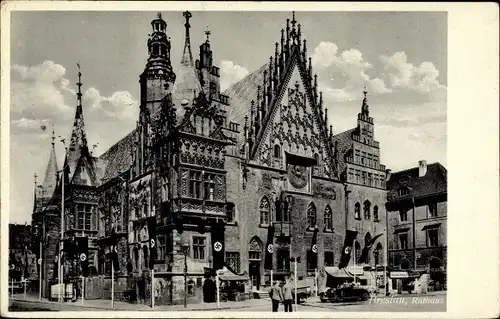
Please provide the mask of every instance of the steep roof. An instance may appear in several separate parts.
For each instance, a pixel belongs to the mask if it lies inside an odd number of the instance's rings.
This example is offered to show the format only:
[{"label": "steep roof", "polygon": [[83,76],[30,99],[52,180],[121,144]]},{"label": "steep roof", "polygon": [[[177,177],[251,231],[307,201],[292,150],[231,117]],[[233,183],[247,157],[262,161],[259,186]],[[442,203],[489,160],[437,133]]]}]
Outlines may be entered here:
[{"label": "steep roof", "polygon": [[432,163],[427,165],[427,171],[425,175],[419,178],[419,166],[405,170],[392,173],[386,184],[389,191],[397,191],[401,186],[400,181],[406,178],[407,182],[406,185],[413,190],[413,196],[416,198],[445,193],[447,192],[447,169],[438,163]]},{"label": "steep roof", "polygon": [[338,156],[339,164],[339,171],[342,172],[344,171],[346,167],[345,158],[346,153],[352,149],[352,135],[356,132],[357,128],[356,127],[337,134],[332,137],[333,143],[337,142],[338,143],[338,147],[339,157]]},{"label": "steep roof", "polygon": [[135,129],[112,146],[98,158],[96,169],[98,184],[102,184],[111,179],[130,169],[131,161],[131,149],[135,140],[135,135],[136,131]]},{"label": "steep roof", "polygon": [[[251,101],[254,100],[257,94],[257,87],[263,83],[264,75],[264,71],[266,71],[268,67],[268,62],[238,82],[234,84],[224,91],[223,94],[229,97],[231,106],[228,110],[227,117],[228,122],[234,122],[240,124],[240,127],[243,127],[245,119],[245,115],[248,115],[248,121],[250,121],[250,117]],[[244,134],[240,134],[240,140],[237,145],[241,145]]]},{"label": "steep roof", "polygon": [[54,142],[52,142],[51,153],[50,151],[49,160],[46,169],[44,178],[42,186],[42,192],[38,195],[44,198],[51,197],[57,185],[57,179],[56,175],[58,171]]}]

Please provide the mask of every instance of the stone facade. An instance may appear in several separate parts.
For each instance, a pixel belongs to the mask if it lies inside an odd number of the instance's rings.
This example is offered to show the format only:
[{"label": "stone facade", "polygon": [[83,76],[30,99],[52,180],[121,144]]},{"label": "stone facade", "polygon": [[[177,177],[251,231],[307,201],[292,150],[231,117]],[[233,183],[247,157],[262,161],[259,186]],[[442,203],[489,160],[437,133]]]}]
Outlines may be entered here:
[{"label": "stone facade", "polygon": [[399,172],[391,173],[388,183],[388,200],[387,204],[388,214],[389,265],[396,268],[407,269],[429,272],[430,270],[445,272],[447,261],[447,190],[446,169],[439,163],[428,164],[424,161],[420,161],[419,166]]},{"label": "stone facade", "polygon": [[[116,246],[119,268],[115,272],[115,299],[128,299],[133,294],[138,302],[150,303],[152,282],[158,304],[183,303],[185,293],[189,302],[200,302],[204,274],[216,264],[217,247],[211,233],[218,224],[224,228],[223,250],[226,264],[237,274],[250,277],[255,289],[269,283],[269,273],[264,266],[269,225],[275,226],[273,262],[275,277],[282,279],[294,270],[289,257],[300,257],[297,269],[299,278],[313,278],[315,269],[339,264],[346,229],[357,228],[362,248],[368,232],[372,237],[384,231],[385,167],[379,163],[380,148],[373,138],[373,119],[369,117],[366,96],[358,120],[357,132],[334,136],[311,63],[295,17],[287,21],[286,46],[283,32],[281,48],[269,62],[224,92],[220,92],[220,71],[213,63],[213,54],[208,36],[200,46],[199,60],[193,61],[189,36],[189,13],[185,12],[186,39],[183,57],[178,70],[174,73],[170,59],[171,46],[166,25],[160,14],[152,22],[153,31],[147,43],[149,58],[140,77],[141,105],[136,128],[99,157],[93,157],[84,152],[71,151],[71,171],[79,185],[73,185],[65,220],[67,235],[75,233],[89,237],[89,265],[95,270],[87,280],[86,292],[90,298],[110,298],[111,248]],[[57,214],[61,188],[59,183],[52,197],[49,234],[54,234],[45,247],[46,255],[53,254],[57,240]],[[80,94],[71,143],[85,149],[86,143]],[[290,201],[289,212],[276,212],[275,201],[279,198]],[[354,215],[356,204],[370,202],[367,217]],[[350,178],[349,172],[355,167],[367,174],[364,180]],[[358,163],[357,150],[370,155],[370,161]],[[317,255],[311,252],[314,229],[317,229]],[[153,281],[149,261],[156,250]],[[151,221],[155,222],[155,238],[150,233]],[[378,241],[384,251],[386,235]],[[47,257],[47,277],[52,259]],[[374,207],[378,208],[378,218],[374,218]],[[85,228],[76,227],[83,222]],[[184,275],[186,269],[187,292]]]}]

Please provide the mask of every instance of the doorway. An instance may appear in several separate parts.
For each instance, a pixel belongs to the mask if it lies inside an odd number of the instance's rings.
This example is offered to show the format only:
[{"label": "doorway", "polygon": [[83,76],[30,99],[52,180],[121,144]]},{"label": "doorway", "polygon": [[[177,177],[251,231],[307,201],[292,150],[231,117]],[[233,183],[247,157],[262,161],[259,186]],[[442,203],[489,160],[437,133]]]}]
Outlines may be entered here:
[{"label": "doorway", "polygon": [[249,274],[252,286],[252,290],[257,291],[260,289],[260,261],[250,261],[249,264]]}]

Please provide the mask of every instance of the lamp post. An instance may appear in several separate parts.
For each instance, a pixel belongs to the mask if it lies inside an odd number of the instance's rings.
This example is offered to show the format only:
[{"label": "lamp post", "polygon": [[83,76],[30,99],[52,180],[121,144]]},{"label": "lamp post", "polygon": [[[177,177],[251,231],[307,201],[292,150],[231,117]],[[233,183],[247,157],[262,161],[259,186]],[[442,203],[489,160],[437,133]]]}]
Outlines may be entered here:
[{"label": "lamp post", "polygon": [[375,268],[375,278],[376,292],[378,292],[378,278],[377,263],[379,255],[379,253],[378,249],[375,249],[373,252]]},{"label": "lamp post", "polygon": [[187,270],[188,272],[187,263],[187,257],[189,246],[187,242],[185,242],[182,244],[182,248],[184,256],[184,308],[187,308]]}]

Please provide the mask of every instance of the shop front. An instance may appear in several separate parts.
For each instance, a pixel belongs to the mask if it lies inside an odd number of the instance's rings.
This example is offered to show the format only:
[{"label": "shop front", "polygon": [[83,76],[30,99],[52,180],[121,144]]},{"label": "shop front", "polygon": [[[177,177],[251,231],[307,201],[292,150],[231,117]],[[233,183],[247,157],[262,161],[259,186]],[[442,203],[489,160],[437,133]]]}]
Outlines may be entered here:
[{"label": "shop front", "polygon": [[237,274],[228,269],[229,268],[224,267],[219,273],[220,287],[220,301],[241,301],[249,299],[250,295],[250,280],[249,276],[245,273],[241,274]]}]

